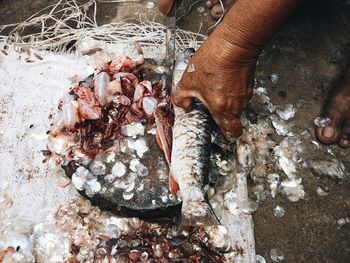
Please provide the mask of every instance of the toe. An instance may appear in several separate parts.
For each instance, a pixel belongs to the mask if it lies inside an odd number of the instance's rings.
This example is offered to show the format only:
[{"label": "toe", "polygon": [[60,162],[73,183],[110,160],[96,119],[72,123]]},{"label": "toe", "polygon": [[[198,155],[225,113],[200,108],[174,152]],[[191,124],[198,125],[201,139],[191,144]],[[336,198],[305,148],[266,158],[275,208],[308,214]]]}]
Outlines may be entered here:
[{"label": "toe", "polygon": [[344,139],[342,138],[339,142],[339,146],[341,146],[343,148],[349,148],[350,146],[350,140],[348,139]]},{"label": "toe", "polygon": [[338,144],[342,147],[345,148],[349,148],[350,146],[350,120],[347,120],[343,126],[341,132],[341,137]]},{"label": "toe", "polygon": [[[234,4],[236,0],[207,0],[206,5],[207,7],[211,9],[211,14],[214,19],[218,20],[226,11],[230,9],[233,4]],[[223,8],[222,7],[223,4]],[[224,8],[224,10],[222,9]]]},{"label": "toe", "polygon": [[213,6],[211,10],[211,14],[214,19],[218,19],[223,15],[223,11],[224,11],[222,8],[221,4],[219,3],[214,5]]},{"label": "toe", "polygon": [[332,120],[331,121],[330,125],[327,126],[322,128],[318,127],[316,131],[316,135],[319,140],[324,143],[328,144],[338,142],[341,137],[341,129],[343,125],[344,118],[342,113],[338,111],[330,109],[328,112],[328,114],[324,115],[328,117]]},{"label": "toe", "polygon": [[350,69],[345,74],[343,80],[338,88],[334,91],[329,103],[326,108],[325,116],[329,117],[331,120],[331,124],[326,127],[322,128],[317,128],[316,133],[319,140],[324,143],[338,143],[341,147],[348,148],[350,147]]}]

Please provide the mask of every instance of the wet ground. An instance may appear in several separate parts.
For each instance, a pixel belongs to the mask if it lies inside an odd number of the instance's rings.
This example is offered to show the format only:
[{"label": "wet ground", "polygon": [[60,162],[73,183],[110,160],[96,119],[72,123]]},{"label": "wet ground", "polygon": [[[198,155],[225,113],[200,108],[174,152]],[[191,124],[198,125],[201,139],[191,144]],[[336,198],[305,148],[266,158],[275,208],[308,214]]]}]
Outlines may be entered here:
[{"label": "wet ground", "polygon": [[[269,43],[259,60],[256,77],[260,85],[266,87],[275,105],[295,104],[301,99],[306,100],[306,107],[299,108],[294,120],[296,124],[296,131],[308,130],[312,132],[314,128],[313,119],[320,114],[321,109],[332,90],[336,85],[347,63],[350,59],[350,6],[347,1],[310,1],[302,6],[291,18],[287,24]],[[257,254],[264,256],[267,262],[272,262],[269,256],[271,248],[278,248],[283,250],[286,258],[284,262],[350,262],[350,224],[341,227],[336,220],[350,216],[350,151],[334,147],[335,154],[346,166],[346,177],[340,182],[336,182],[328,178],[320,178],[308,171],[301,172],[306,194],[304,200],[292,203],[278,195],[275,199],[269,199],[262,203],[253,215],[254,218]],[[41,0],[32,1],[26,0],[18,1],[0,0],[0,24],[6,24],[21,21],[50,3],[56,3],[56,0],[45,1]],[[179,24],[183,27],[195,31],[205,33],[208,27],[214,23],[206,11],[200,14],[194,9],[188,17]],[[135,10],[121,12],[117,4],[99,4],[98,22],[103,23],[111,21]],[[308,152],[304,159],[322,159],[327,154],[322,150],[315,149]],[[286,211],[285,216],[278,218],[273,215],[272,210],[277,205],[283,206]],[[273,86],[267,77],[273,73],[277,73],[281,77],[279,83]],[[318,186],[329,187],[329,196],[319,196],[316,191]]]}]

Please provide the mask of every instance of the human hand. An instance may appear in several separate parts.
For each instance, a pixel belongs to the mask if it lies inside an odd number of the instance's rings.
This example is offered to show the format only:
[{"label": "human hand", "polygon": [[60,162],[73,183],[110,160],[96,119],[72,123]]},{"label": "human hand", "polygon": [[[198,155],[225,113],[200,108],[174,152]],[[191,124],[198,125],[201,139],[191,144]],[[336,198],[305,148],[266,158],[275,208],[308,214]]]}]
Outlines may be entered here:
[{"label": "human hand", "polygon": [[[232,46],[225,48],[220,37],[213,34],[192,57],[182,78],[172,96],[174,104],[190,112],[193,98],[198,98],[209,110],[225,137],[231,141],[240,136],[242,132],[242,126],[240,120],[240,116],[242,112],[246,107],[251,96],[254,80],[254,71],[256,62],[257,52],[252,52],[237,46]],[[217,49],[220,45],[220,50]]]},{"label": "human hand", "polygon": [[[240,122],[240,115],[247,105],[252,93],[255,67],[258,55],[264,46],[301,0],[267,0],[263,1],[257,0],[242,1],[237,0],[234,5],[227,13],[222,21],[211,34],[207,40],[192,58],[173,96],[173,102],[186,110],[190,110],[193,98],[199,98],[208,109],[219,126],[227,139],[232,140],[240,136],[242,132],[242,126]],[[167,1],[175,2],[173,0],[160,0],[163,4]]]}]

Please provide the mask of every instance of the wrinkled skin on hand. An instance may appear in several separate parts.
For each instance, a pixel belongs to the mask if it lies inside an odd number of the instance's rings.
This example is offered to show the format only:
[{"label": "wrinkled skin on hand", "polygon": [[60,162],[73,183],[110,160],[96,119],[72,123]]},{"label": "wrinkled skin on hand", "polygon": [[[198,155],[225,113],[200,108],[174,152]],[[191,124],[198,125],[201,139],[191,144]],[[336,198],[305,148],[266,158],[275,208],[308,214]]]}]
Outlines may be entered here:
[{"label": "wrinkled skin on hand", "polygon": [[229,52],[219,43],[220,39],[213,37],[208,39],[194,55],[190,61],[186,70],[172,98],[174,103],[188,111],[191,109],[191,105],[193,98],[199,98],[208,109],[226,137],[231,140],[240,136],[242,132],[242,126],[238,117],[246,107],[251,96],[254,82],[254,73],[257,52],[250,52],[239,47],[230,47]]}]

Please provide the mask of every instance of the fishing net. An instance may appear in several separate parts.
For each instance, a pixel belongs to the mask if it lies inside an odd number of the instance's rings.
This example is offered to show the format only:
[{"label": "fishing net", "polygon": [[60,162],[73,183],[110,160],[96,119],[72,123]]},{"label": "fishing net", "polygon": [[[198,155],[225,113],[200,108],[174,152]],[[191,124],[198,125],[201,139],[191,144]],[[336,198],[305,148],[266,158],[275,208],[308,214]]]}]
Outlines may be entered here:
[{"label": "fishing net", "polygon": [[[144,51],[146,57],[160,57],[165,51],[166,25],[156,21],[155,17],[150,18],[143,14],[139,15],[135,18],[131,18],[102,25],[98,25],[96,18],[98,1],[94,0],[90,0],[84,3],[80,3],[75,0],[62,0],[57,3],[49,6],[36,13],[23,22],[0,26],[0,41],[22,48],[32,48],[57,52],[72,52],[77,50],[82,41],[86,39],[92,39],[96,41],[102,41],[111,45],[123,46],[138,42]],[[180,52],[185,48],[191,47],[198,48],[203,41],[205,40],[206,36],[201,34],[178,29],[176,32],[176,51]],[[119,2],[117,3],[129,2],[130,0],[113,0],[109,1],[100,0],[103,2]],[[5,31],[9,32],[8,36],[3,35]],[[130,2],[141,2],[133,0]]]}]

